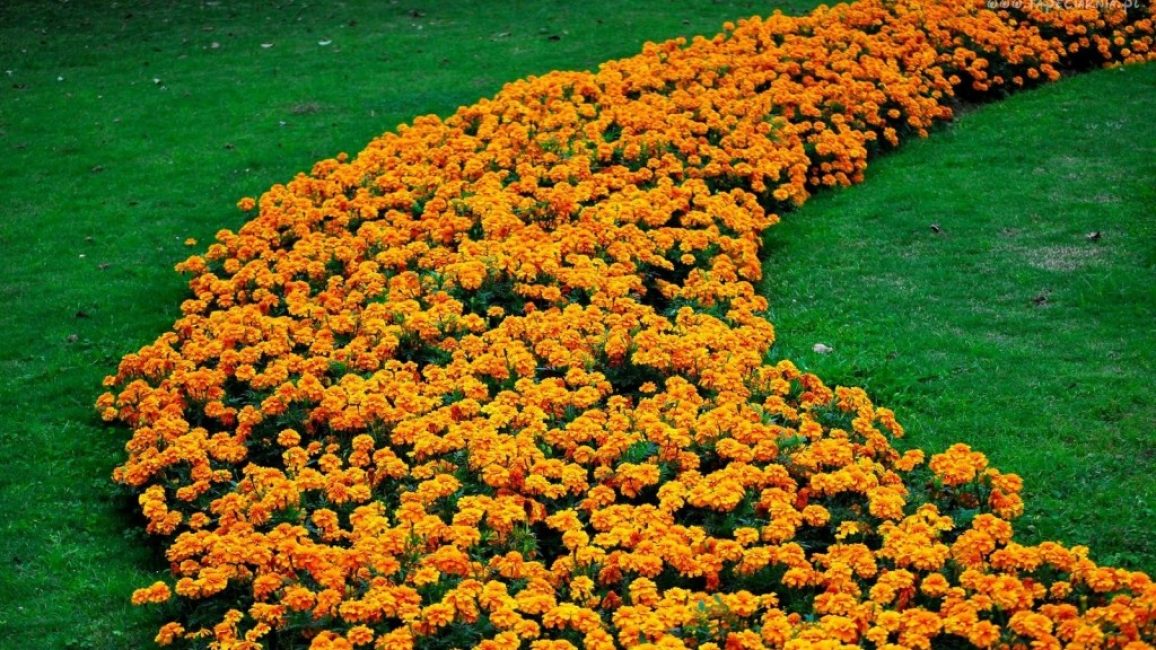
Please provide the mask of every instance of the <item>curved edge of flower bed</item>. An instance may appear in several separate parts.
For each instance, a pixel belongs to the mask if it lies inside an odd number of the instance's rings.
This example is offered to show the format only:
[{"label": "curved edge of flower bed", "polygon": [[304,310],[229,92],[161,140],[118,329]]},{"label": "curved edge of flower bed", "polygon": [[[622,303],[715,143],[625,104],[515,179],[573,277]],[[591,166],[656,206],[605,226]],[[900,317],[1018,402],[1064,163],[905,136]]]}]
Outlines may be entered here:
[{"label": "curved edge of flower bed", "polygon": [[149,532],[163,538],[174,579],[135,592],[134,603],[167,603],[184,613],[159,631],[157,643],[253,649],[308,641],[310,648],[721,647],[1126,646],[1139,649],[1156,638],[1156,587],[1146,574],[1096,566],[1083,548],[1017,545],[1010,522],[1022,512],[1019,478],[988,467],[986,457],[962,444],[930,457],[891,446],[903,427],[859,388],[832,388],[788,362],[765,362],[775,335],[756,291],[760,234],[819,187],[859,182],[870,157],[951,117],[954,101],[984,99],[1060,76],[1061,70],[1155,59],[1151,8],[1108,3],[1082,8],[1035,5],[992,11],[981,2],[861,0],[795,16],[743,20],[713,38],[650,44],[636,57],[606,63],[595,73],[558,72],[522,80],[444,120],[429,116],[375,140],[357,156],[321,161],[307,174],[238,205],[254,218],[177,267],[193,276],[181,319],[156,342],[124,357],[97,408],[133,431],[114,479],[138,491]]}]

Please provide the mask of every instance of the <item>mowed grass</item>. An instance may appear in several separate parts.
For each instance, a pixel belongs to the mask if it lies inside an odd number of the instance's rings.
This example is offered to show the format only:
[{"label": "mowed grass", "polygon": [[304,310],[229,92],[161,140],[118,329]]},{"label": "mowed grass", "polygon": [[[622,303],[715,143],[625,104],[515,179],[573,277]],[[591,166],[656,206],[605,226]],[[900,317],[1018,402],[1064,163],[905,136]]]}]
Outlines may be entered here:
[{"label": "mowed grass", "polygon": [[[107,4],[10,2],[0,4],[0,389],[6,424],[0,428],[0,646],[28,648],[149,648],[160,615],[127,604],[131,590],[165,575],[165,561],[141,530],[130,499],[113,488],[107,477],[121,458],[125,432],[103,427],[91,411],[101,380],[122,357],[168,328],[186,291],[171,265],[207,244],[216,230],[242,223],[232,204],[341,151],[355,152],[376,135],[425,112],[444,115],[529,73],[584,68],[637,51],[643,41],[717,31],[722,21],[769,10],[773,5],[750,2],[615,2],[282,3],[257,9],[224,2]],[[926,142],[879,162],[870,184],[811,203],[769,234],[769,280],[782,352],[838,381],[868,385],[881,403],[895,406],[911,430],[910,443],[934,450],[961,439],[987,450],[1001,467],[1026,474],[1031,492],[1030,519],[1038,534],[1074,542],[1094,541],[1098,556],[1152,568],[1152,486],[1143,479],[1155,408],[1145,389],[1152,370],[1152,233],[1152,152],[1134,149],[1152,138],[1152,67],[1116,73],[1098,73],[983,109]],[[1094,284],[1069,295],[1058,281],[1036,288],[1013,261],[996,264],[1009,274],[1003,293],[1049,291],[1047,303],[978,349],[980,323],[1007,322],[1024,304],[987,295],[993,280],[961,282],[938,299],[922,290],[884,291],[867,277],[870,270],[925,249],[936,263],[878,273],[885,285],[949,276],[960,255],[938,246],[945,241],[966,248],[967,232],[985,233],[977,218],[1018,233],[1047,229],[1049,246],[1065,246],[1064,233],[1083,235],[1084,223],[1065,221],[1079,207],[1103,217],[1098,253],[1079,275],[1026,267]],[[1029,158],[1050,142],[1057,103],[1069,106],[1058,126],[1090,132],[1053,150],[1069,163],[1059,174],[1078,175],[1095,187],[1091,196],[1069,184],[1015,187],[1044,162]],[[923,240],[933,210],[944,231],[939,239]],[[867,195],[893,167],[890,195]],[[951,181],[978,193],[947,203]],[[936,158],[941,147],[962,151],[954,168]],[[836,349],[825,357],[808,352],[819,338]],[[912,224],[882,233],[905,208]],[[911,186],[913,173],[928,173],[934,186]],[[1006,244],[1037,249],[1027,234]],[[1049,392],[1062,375],[1078,386]],[[781,7],[798,13],[813,3],[801,0]],[[1044,348],[1022,362],[1032,340]],[[932,320],[923,329],[914,325],[920,312]],[[1003,107],[1035,102],[1028,113]],[[1085,204],[1099,194],[1116,199]],[[878,231],[868,247],[864,230]]]},{"label": "mowed grass", "polygon": [[[1025,478],[1026,516],[1016,525],[1022,541],[1053,539],[1092,547],[1094,560],[1152,572],[1156,569],[1156,230],[1156,66],[1148,65],[1080,75],[967,112],[950,126],[875,161],[861,186],[819,195],[766,234],[764,293],[771,298],[778,339],[773,352],[817,373],[829,383],[865,386],[877,402],[894,408],[909,434],[903,444],[937,452],[958,441],[987,452],[994,466]],[[824,355],[813,350],[817,342],[834,349]]]}]

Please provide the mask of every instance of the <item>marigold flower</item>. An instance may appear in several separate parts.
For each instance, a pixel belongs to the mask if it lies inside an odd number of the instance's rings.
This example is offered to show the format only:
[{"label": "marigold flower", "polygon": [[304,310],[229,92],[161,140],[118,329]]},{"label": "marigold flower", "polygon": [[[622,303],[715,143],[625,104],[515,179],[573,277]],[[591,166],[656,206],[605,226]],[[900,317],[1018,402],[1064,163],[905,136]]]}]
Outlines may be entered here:
[{"label": "marigold flower", "polygon": [[147,603],[159,603],[164,602],[170,599],[172,594],[167,584],[158,580],[149,587],[135,590],[132,595],[132,603],[135,605],[141,605]]}]

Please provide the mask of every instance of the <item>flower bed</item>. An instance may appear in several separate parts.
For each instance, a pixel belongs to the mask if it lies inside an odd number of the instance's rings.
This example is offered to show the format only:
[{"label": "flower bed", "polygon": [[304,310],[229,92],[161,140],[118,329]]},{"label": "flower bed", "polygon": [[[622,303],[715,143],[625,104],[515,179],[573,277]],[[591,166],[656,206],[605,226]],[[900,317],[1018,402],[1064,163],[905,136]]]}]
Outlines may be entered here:
[{"label": "flower bed", "polygon": [[240,203],[254,218],[177,267],[193,276],[181,319],[153,344],[125,357],[97,407],[133,431],[115,480],[137,489],[149,532],[163,537],[174,580],[136,591],[136,603],[170,602],[181,618],[162,627],[156,641],[214,647],[415,648],[728,647],[1145,646],[1156,638],[1156,586],[1146,574],[1094,565],[1084,548],[1016,544],[1010,522],[1022,512],[1019,478],[988,467],[985,456],[961,444],[933,456],[893,448],[903,428],[859,388],[832,388],[786,361],[766,362],[775,335],[756,290],[760,234],[819,187],[860,182],[868,157],[951,117],[957,98],[978,99],[1058,77],[1062,69],[1156,58],[1150,9],[1106,4],[1086,9],[1023,8],[990,11],[980,2],[862,0],[805,15],[747,19],[714,38],[662,43],[591,73],[558,72],[517,82],[444,120],[428,116],[374,141],[356,157],[321,161],[307,174]]}]

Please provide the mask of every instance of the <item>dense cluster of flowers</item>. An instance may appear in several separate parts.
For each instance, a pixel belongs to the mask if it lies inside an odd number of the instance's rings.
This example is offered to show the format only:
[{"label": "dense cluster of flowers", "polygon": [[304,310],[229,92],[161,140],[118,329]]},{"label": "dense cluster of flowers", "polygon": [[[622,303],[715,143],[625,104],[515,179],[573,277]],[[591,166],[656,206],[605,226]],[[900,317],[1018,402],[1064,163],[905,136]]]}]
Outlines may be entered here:
[{"label": "dense cluster of flowers", "polygon": [[135,603],[167,603],[180,619],[163,626],[156,641],[224,649],[275,647],[415,649],[757,648],[1148,647],[1156,633],[1156,586],[1145,574],[1095,565],[1084,548],[1018,545],[1009,522],[1022,512],[1019,477],[989,468],[983,455],[961,444],[933,456],[892,446],[903,431],[890,410],[874,406],[860,388],[831,388],[787,361],[767,362],[774,334],[757,291],[760,234],[817,187],[858,182],[870,155],[951,116],[954,100],[1055,78],[1066,68],[1153,58],[1153,20],[1147,9],[986,10],[982,0],[860,0],[796,17],[751,18],[711,38],[647,45],[641,54],[586,72],[558,72],[516,82],[445,120],[426,116],[376,140],[352,160],[344,155],[240,205],[254,218],[183,263],[193,293],[171,331],[121,362],[97,408],[133,431],[115,479],[137,490],[149,532],[163,537],[173,579],[135,592]]}]

